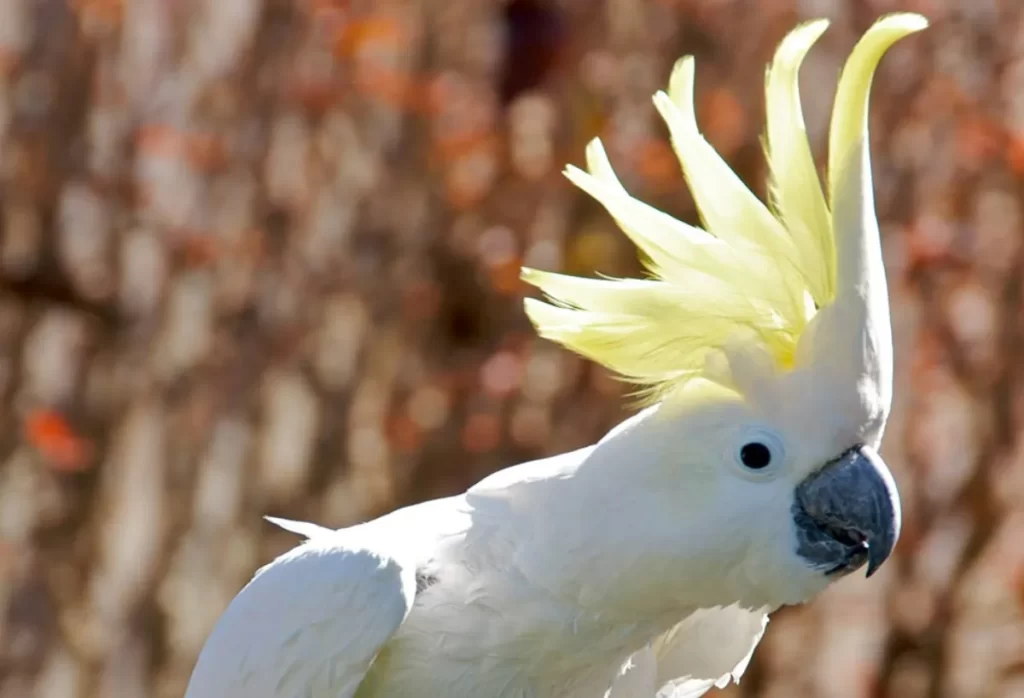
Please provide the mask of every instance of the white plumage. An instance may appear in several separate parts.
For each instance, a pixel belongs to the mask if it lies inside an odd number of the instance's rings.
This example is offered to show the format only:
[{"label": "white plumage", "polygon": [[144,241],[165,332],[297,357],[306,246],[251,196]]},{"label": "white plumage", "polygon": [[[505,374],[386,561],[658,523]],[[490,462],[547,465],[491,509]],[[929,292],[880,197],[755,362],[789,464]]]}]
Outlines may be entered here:
[{"label": "white plumage", "polygon": [[595,446],[499,471],[459,496],[419,504],[342,531],[272,518],[273,522],[308,539],[259,571],[225,611],[201,653],[185,698],[691,698],[741,677],[774,609],[808,600],[835,580],[867,564],[869,576],[890,555],[899,533],[899,501],[892,479],[877,454],[891,399],[892,352],[886,288],[872,198],[867,133],[867,95],[876,65],[892,42],[925,26],[923,17],[904,14],[881,19],[857,45],[840,79],[830,137],[828,199],[818,181],[799,110],[796,75],[803,58],[826,24],[803,24],[782,43],[768,75],[768,152],[773,181],[772,208],[758,201],[700,136],[692,109],[693,60],[679,61],[666,94],[656,96],[707,230],[692,228],[631,198],[621,187],[598,143],[589,148],[590,175],[571,169],[570,178],[600,200],[645,253],[653,279],[594,281],[527,270],[526,278],[549,294],[553,305],[528,300],[527,311],[542,334],[639,382],[657,402],[619,425]]},{"label": "white plumage", "polygon": [[[614,682],[613,698],[651,698],[655,681],[679,683],[668,696],[694,696],[741,673],[767,621],[766,613],[735,607],[691,611],[662,599],[654,581],[648,591],[634,586],[657,569],[644,559],[640,537],[590,521],[589,506],[620,507],[625,503],[615,490],[630,481],[629,470],[617,467],[632,446],[628,428],[621,428],[597,446],[500,471],[461,496],[418,504],[356,527],[335,531],[302,522],[273,521],[309,539],[259,571],[233,602],[210,637],[185,698],[235,698],[427,696],[526,698],[537,696],[603,696]],[[606,468],[621,471],[617,482],[609,481],[600,498],[580,496]],[[730,591],[709,586],[701,591],[705,603],[728,600]],[[622,594],[620,613],[602,613],[608,595]],[[575,553],[596,545],[614,547],[583,559]],[[649,429],[659,423],[638,417],[634,428]],[[649,444],[673,436],[651,430]],[[585,462],[593,472],[580,472]]]}]

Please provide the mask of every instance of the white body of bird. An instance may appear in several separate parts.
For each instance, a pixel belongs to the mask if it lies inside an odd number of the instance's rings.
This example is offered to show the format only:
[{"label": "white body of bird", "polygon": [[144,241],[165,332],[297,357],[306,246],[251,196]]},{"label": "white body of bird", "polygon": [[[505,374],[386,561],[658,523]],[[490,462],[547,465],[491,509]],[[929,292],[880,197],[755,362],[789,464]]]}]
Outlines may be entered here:
[{"label": "white body of bird", "polygon": [[869,576],[889,556],[899,534],[899,501],[889,473],[876,454],[891,401],[891,332],[867,148],[867,104],[872,74],[889,45],[926,25],[922,17],[904,14],[884,17],[858,43],[840,78],[830,136],[828,200],[822,193],[800,115],[797,75],[800,63],[826,24],[805,23],[783,40],[768,74],[767,147],[773,178],[773,210],[757,200],[699,134],[693,112],[693,61],[683,58],[673,72],[669,93],[655,96],[707,230],[690,227],[631,198],[618,182],[598,142],[588,149],[589,174],[570,168],[569,178],[600,200],[644,253],[653,278],[646,280],[583,279],[527,270],[524,277],[547,293],[554,304],[528,300],[526,310],[542,335],[600,362],[646,388],[653,403],[591,447],[501,470],[458,496],[418,504],[351,528],[333,531],[311,524],[274,520],[308,540],[258,571],[218,621],[198,660],[185,698],[686,698],[739,679],[765,629],[769,613],[783,605],[801,603],[866,563]]}]

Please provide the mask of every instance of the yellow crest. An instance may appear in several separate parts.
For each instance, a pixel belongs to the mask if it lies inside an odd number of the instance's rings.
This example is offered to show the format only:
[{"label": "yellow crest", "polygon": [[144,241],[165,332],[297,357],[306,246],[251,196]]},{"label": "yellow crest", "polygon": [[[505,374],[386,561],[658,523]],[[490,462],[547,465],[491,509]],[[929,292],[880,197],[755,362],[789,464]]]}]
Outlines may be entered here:
[{"label": "yellow crest", "polygon": [[[704,376],[708,354],[743,336],[755,336],[781,369],[792,368],[801,337],[815,314],[835,301],[844,278],[843,253],[858,240],[837,241],[836,202],[843,192],[823,193],[803,122],[798,85],[799,68],[811,47],[827,27],[827,20],[816,20],[797,27],[781,43],[766,74],[766,153],[771,176],[770,206],[758,200],[700,133],[694,110],[694,59],[688,55],[674,65],[667,94],[659,91],[653,100],[669,129],[673,146],[702,220],[703,229],[686,224],[630,196],[618,180],[598,139],[587,146],[588,173],[571,166],[564,172],[570,180],[602,204],[641,251],[650,279],[586,279],[524,268],[523,279],[545,292],[551,303],[527,298],[524,307],[539,334],[610,368],[657,399],[695,377]],[[893,14],[880,19],[859,41],[841,74],[830,129],[829,178],[831,185],[861,163],[851,164],[852,153],[859,152],[866,130],[867,96],[875,69],[884,52],[900,38],[927,27],[927,21],[917,14]],[[874,209],[869,191],[865,203]],[[845,273],[853,281],[856,270]]]}]

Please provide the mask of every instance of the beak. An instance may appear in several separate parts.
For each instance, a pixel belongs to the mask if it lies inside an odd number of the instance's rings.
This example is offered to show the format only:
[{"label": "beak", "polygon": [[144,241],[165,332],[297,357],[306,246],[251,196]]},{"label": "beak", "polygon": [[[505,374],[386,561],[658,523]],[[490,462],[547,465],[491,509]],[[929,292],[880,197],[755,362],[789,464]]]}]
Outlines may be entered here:
[{"label": "beak", "polygon": [[867,577],[871,576],[891,555],[899,536],[901,521],[900,503],[896,486],[885,464],[874,450],[867,446],[859,446],[851,449],[807,478],[797,487],[794,505],[794,521],[797,527],[798,553],[814,566],[826,569],[828,574],[852,571],[867,561]]}]

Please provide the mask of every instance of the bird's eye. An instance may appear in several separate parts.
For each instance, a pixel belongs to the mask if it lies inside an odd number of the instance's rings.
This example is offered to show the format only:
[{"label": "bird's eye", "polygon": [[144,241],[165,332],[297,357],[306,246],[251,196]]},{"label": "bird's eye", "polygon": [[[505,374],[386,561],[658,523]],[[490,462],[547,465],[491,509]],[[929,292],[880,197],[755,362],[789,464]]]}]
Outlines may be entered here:
[{"label": "bird's eye", "polygon": [[740,460],[745,467],[755,470],[760,470],[770,465],[772,461],[772,453],[770,448],[764,443],[757,441],[753,441],[743,445],[740,450]]},{"label": "bird's eye", "polygon": [[738,447],[733,453],[736,464],[749,473],[755,473],[761,474],[776,471],[785,460],[785,450],[779,435],[773,430],[760,427],[750,427],[745,429],[738,442]]}]

